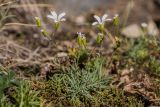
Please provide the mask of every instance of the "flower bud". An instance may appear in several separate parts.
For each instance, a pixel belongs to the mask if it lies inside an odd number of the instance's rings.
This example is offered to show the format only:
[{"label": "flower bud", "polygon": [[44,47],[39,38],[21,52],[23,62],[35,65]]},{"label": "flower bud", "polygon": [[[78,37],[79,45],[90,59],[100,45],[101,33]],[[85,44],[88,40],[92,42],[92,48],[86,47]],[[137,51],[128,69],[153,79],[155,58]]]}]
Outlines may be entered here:
[{"label": "flower bud", "polygon": [[83,37],[82,40],[83,47],[84,46],[88,45],[87,44],[86,37]]},{"label": "flower bud", "polygon": [[77,41],[80,46],[85,47],[87,44],[86,38],[84,34],[78,32],[78,34],[77,32],[78,36]]},{"label": "flower bud", "polygon": [[41,32],[43,35],[43,36],[47,37],[48,36],[48,32],[44,29],[42,29]]},{"label": "flower bud", "polygon": [[120,15],[116,14],[113,19],[113,25],[118,26],[119,24],[119,16]]},{"label": "flower bud", "polygon": [[57,31],[60,26],[60,24],[61,23],[57,22],[56,23],[55,22],[53,26]]},{"label": "flower bud", "polygon": [[77,40],[78,44],[81,45],[82,44],[82,40],[80,35],[78,35]]},{"label": "flower bud", "polygon": [[97,39],[97,43],[100,44],[102,42],[104,35],[102,33],[98,33]]},{"label": "flower bud", "polygon": [[39,17],[35,17],[36,24],[39,29],[42,25],[41,20]]},{"label": "flower bud", "polygon": [[101,32],[102,32],[106,29],[105,28],[104,24],[100,24],[98,27]]}]

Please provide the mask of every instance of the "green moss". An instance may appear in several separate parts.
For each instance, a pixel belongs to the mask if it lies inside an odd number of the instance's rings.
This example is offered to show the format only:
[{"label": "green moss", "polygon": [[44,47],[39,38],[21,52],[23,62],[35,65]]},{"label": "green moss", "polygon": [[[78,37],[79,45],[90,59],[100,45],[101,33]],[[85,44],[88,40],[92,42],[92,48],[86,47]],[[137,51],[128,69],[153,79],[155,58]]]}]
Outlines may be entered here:
[{"label": "green moss", "polygon": [[54,103],[58,103],[66,105],[80,106],[89,105],[93,100],[94,102],[94,96],[93,96],[96,91],[98,91],[106,89],[109,87],[109,83],[111,79],[112,78],[104,74],[103,65],[104,63],[105,62],[100,59],[102,58],[98,58],[94,59],[92,61],[87,63],[85,68],[83,69],[80,68],[76,65],[74,65],[66,70],[64,74],[57,74],[53,75],[50,80],[45,83],[46,85],[43,96],[48,99]]},{"label": "green moss", "polygon": [[140,39],[134,41],[134,44],[132,44],[131,49],[129,51],[129,56],[135,60],[135,61],[140,62],[144,61],[144,59],[145,59],[149,56],[149,52],[147,46],[148,41],[147,41],[144,39],[140,38]]},{"label": "green moss", "polygon": [[160,76],[160,60],[157,59],[153,57],[152,59],[151,57],[151,60],[149,64],[149,68],[150,68],[152,73],[153,73]]},{"label": "green moss", "polygon": [[75,107],[88,106],[97,106],[95,107],[104,106],[111,106],[122,107],[120,106],[129,107],[143,107],[143,105],[142,101],[138,101],[136,97],[132,96],[127,96],[122,90],[116,89],[112,89],[109,85],[111,78],[110,76],[105,75],[104,70],[105,70],[103,65],[107,62],[102,58],[94,58],[89,61],[86,65],[85,69],[81,69],[77,66],[76,65],[66,70],[66,72],[62,74],[56,74],[51,77],[50,80],[45,82],[45,88],[42,94],[44,98],[48,100],[48,102],[52,102],[53,105],[62,106],[71,106]]},{"label": "green moss", "polygon": [[143,107],[144,105],[141,100],[140,102],[135,96],[130,96],[126,94],[123,90],[114,88],[110,88],[110,89],[98,92],[97,93],[95,97],[95,102],[97,103],[95,103],[98,107],[101,106],[109,106],[120,107],[124,106],[122,107]]}]

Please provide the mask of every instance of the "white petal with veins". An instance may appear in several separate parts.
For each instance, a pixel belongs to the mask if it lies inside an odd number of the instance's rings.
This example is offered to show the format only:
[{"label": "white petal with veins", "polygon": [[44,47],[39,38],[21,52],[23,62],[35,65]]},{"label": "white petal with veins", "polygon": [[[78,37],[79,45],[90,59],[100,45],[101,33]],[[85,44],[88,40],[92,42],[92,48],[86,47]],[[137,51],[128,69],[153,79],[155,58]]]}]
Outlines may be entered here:
[{"label": "white petal with veins", "polygon": [[67,19],[63,18],[59,21],[67,21],[65,20]]},{"label": "white petal with veins", "polygon": [[51,15],[47,15],[47,17],[55,20],[55,19],[56,18]]},{"label": "white petal with veins", "polygon": [[102,22],[99,16],[95,15],[94,14],[94,18],[99,22],[97,23],[102,23]]},{"label": "white petal with veins", "polygon": [[104,21],[112,21],[112,19],[107,19]]},{"label": "white petal with veins", "polygon": [[103,23],[104,22],[108,16],[107,14],[104,14],[102,18]]},{"label": "white petal with veins", "polygon": [[54,11],[51,11],[51,14],[49,15],[47,15],[47,17],[53,19],[55,23],[62,21],[66,21],[67,20],[63,17],[67,14],[65,13],[64,12],[59,15],[56,15],[58,14]]},{"label": "white petal with veins", "polygon": [[58,16],[58,20],[60,20],[67,14],[63,12],[64,13],[62,13]]},{"label": "white petal with veins", "polygon": [[91,24],[94,26],[98,24],[98,23],[99,22],[95,22]]},{"label": "white petal with veins", "polygon": [[52,16],[56,19],[58,18],[57,13],[55,11],[51,11]]}]

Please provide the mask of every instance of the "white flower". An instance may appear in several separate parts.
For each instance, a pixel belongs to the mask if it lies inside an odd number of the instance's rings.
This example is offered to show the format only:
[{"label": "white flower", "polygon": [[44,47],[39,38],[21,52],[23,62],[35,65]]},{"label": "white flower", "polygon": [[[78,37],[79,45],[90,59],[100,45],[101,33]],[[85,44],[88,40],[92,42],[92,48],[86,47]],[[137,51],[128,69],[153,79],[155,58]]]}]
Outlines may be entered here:
[{"label": "white flower", "polygon": [[82,39],[86,39],[85,34],[81,33],[82,32],[77,32],[78,37]]},{"label": "white flower", "polygon": [[113,18],[113,19],[117,19],[115,18],[119,17],[119,14],[115,14]]},{"label": "white flower", "polygon": [[78,44],[84,48],[85,46],[86,48],[87,43],[86,39],[85,34],[81,33],[82,32],[77,32],[78,37],[77,40]]},{"label": "white flower", "polygon": [[55,11],[51,11],[51,15],[47,15],[47,17],[53,19],[55,23],[57,23],[61,21],[65,21],[67,20],[63,17],[67,14],[65,13],[64,12],[58,15]]},{"label": "white flower", "polygon": [[104,14],[101,19],[99,16],[95,15],[94,16],[94,17],[97,21],[92,24],[94,26],[95,25],[99,25],[97,24],[101,25],[105,23],[105,21],[111,21],[113,19],[107,18],[109,16],[106,14]]}]

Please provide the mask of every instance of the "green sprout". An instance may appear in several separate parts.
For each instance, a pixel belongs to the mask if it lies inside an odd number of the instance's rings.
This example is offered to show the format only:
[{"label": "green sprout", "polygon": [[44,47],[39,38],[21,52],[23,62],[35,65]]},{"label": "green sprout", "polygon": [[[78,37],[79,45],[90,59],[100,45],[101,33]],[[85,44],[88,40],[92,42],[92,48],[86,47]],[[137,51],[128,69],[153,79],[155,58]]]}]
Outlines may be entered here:
[{"label": "green sprout", "polygon": [[118,26],[119,24],[119,16],[120,15],[116,14],[115,15],[113,18],[113,24],[114,26]]},{"label": "green sprout", "polygon": [[81,32],[77,32],[78,38],[77,36],[77,41],[79,45],[80,46],[84,48],[87,46],[87,41],[84,33],[83,35]]}]

